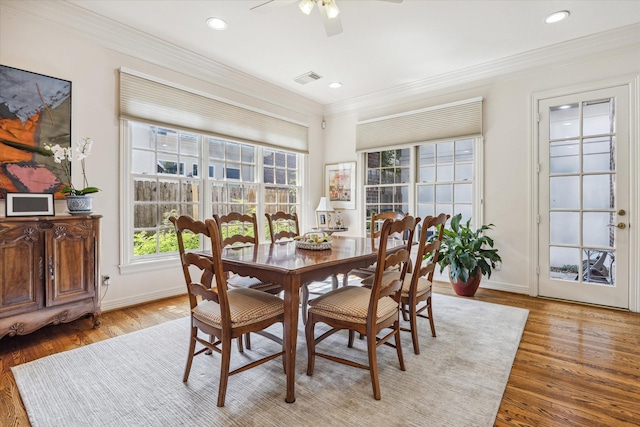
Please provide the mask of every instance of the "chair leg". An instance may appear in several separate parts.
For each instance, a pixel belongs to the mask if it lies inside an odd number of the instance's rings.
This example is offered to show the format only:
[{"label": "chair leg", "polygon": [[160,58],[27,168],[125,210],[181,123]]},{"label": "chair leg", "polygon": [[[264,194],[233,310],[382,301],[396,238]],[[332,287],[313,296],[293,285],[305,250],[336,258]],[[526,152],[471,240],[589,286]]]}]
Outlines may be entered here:
[{"label": "chair leg", "polygon": [[244,350],[243,345],[242,336],[237,338],[237,347],[239,352],[242,353],[243,353]]},{"label": "chair leg", "polygon": [[343,276],[343,287],[344,287],[348,286],[349,276],[348,272],[347,274],[346,272]]},{"label": "chair leg", "polygon": [[334,290],[338,288],[339,284],[338,279],[336,274],[334,274],[331,276],[332,282],[332,289]]},{"label": "chair leg", "polygon": [[377,358],[377,340],[375,334],[370,334],[367,337],[367,343],[369,366],[370,374],[371,378],[374,397],[377,401],[381,399],[379,379],[378,373]]},{"label": "chair leg", "polygon": [[430,297],[427,301],[428,304],[427,309],[432,335],[432,337],[436,337],[435,325],[434,322],[432,310],[431,298]]},{"label": "chair leg", "polygon": [[419,356],[420,352],[418,337],[417,311],[415,305],[411,305],[410,310],[410,326],[414,351],[415,354]]},{"label": "chair leg", "polygon": [[[219,407],[223,407],[225,402],[226,392],[228,381],[230,364],[231,348],[231,341],[228,337],[224,337],[222,344],[221,355],[220,381],[219,386],[217,406]],[[242,337],[238,337],[238,341],[241,341]]]},{"label": "chair leg", "polygon": [[401,371],[406,371],[405,367],[402,350],[401,345],[401,339],[400,322],[398,318],[398,321],[394,324],[395,336],[395,345],[399,361]]},{"label": "chair leg", "polygon": [[315,321],[312,314],[307,320],[305,328],[305,334],[307,345],[308,360],[307,367],[307,375],[312,376],[314,370],[315,354],[315,342],[314,331]]},{"label": "chair leg", "polygon": [[349,334],[348,345],[349,348],[352,348],[353,346],[354,339],[355,335],[355,331],[353,330],[349,330]]},{"label": "chair leg", "polygon": [[187,361],[183,378],[183,382],[187,382],[190,372],[194,355],[196,342],[195,338],[197,334],[197,328],[192,326],[190,339],[189,350]]},{"label": "chair leg", "polygon": [[302,318],[303,324],[307,324],[307,314],[309,295],[309,289],[307,284],[303,284],[301,287],[301,298]]},{"label": "chair leg", "polygon": [[251,350],[251,344],[250,333],[246,333],[244,337],[245,339],[245,346],[247,350]]}]

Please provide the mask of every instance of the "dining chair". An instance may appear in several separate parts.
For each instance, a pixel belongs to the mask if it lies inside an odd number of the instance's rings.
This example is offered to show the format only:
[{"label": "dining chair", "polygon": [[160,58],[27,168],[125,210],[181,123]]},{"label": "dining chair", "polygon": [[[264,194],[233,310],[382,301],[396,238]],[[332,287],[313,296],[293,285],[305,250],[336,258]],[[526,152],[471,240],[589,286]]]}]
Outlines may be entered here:
[{"label": "dining chair", "polygon": [[[329,292],[309,302],[308,319],[305,329],[308,356],[307,375],[313,375],[316,356],[357,368],[369,370],[375,399],[379,401],[381,397],[378,371],[377,348],[384,344],[396,348],[401,371],[405,370],[401,346],[399,308],[402,283],[407,271],[416,219],[410,216],[406,216],[398,220],[386,219],[382,226],[373,283],[371,288],[359,286],[344,286]],[[320,352],[315,348],[319,343],[336,332],[345,329],[349,331],[349,348],[353,347],[355,331],[366,337],[368,358],[368,365],[332,354]],[[407,235],[407,244],[398,250],[387,253],[388,237],[394,233],[402,233]],[[323,323],[332,328],[316,338],[315,327],[317,323]],[[400,276],[396,275],[390,280],[391,267],[401,266]],[[384,330],[386,336],[378,336]],[[396,343],[390,342],[392,337]]]},{"label": "dining chair", "polygon": [[297,213],[289,213],[280,211],[272,214],[266,213],[265,216],[267,221],[270,237],[272,243],[283,240],[290,240],[300,235],[298,218]]},{"label": "dining chair", "polygon": [[[265,214],[272,242],[295,239],[296,237],[300,236],[298,218],[296,213],[277,212],[273,214]],[[309,296],[310,292],[308,283],[303,283],[300,288],[301,296],[301,301],[302,317],[303,323],[306,323],[307,317],[307,312]],[[338,288],[338,283],[337,274],[331,275],[332,285],[332,290]]]},{"label": "dining chair", "polygon": [[[231,345],[232,339],[241,339],[244,334],[261,331],[278,322],[284,323],[284,307],[282,299],[268,293],[248,288],[228,288],[221,257],[221,239],[218,226],[213,219],[208,219],[204,222],[194,220],[188,216],[170,217],[175,227],[183,272],[185,278],[190,307],[190,319],[191,323],[189,351],[183,379],[183,383],[188,381],[194,356],[204,353],[210,354],[214,351],[221,354],[219,384],[217,406],[224,407],[228,377],[284,355],[284,346],[280,352],[268,354],[230,371]],[[211,240],[211,257],[196,251],[186,251],[183,237],[184,233],[193,233]],[[200,275],[199,281],[192,278],[191,271]],[[208,335],[209,340],[200,336],[199,332]],[[272,338],[282,346],[282,339]],[[196,344],[201,344],[204,348],[196,350]]]},{"label": "dining chair", "polygon": [[[409,215],[393,211],[388,211],[377,214],[374,211],[371,216],[370,236],[372,241],[372,245],[375,246],[376,240],[380,238],[382,225],[386,219],[399,220]],[[362,279],[370,277],[375,273],[376,266],[374,263],[373,265],[366,267],[355,269],[351,271],[343,276],[343,287],[348,285],[349,276],[355,276]],[[392,237],[402,239],[403,236],[396,234]]]},{"label": "dining chair", "polygon": [[[239,249],[248,245],[256,245],[259,243],[258,238],[258,231],[257,220],[255,214],[244,214],[237,212],[232,212],[225,215],[220,215],[214,214],[213,217],[218,227],[221,238],[221,244],[223,248]],[[282,290],[282,285],[273,283],[265,283],[253,277],[246,277],[235,274],[229,274],[227,277],[227,282],[230,286],[237,287],[247,287],[267,292],[273,294],[279,294]]]},{"label": "dining chair", "polygon": [[[244,214],[237,212],[231,212],[225,215],[220,215],[214,214],[213,217],[217,225],[221,238],[221,242],[222,248],[240,249],[250,245],[254,246],[258,244],[258,231],[257,220],[255,214]],[[276,295],[283,291],[282,286],[276,283],[265,283],[256,278],[238,275],[227,272],[227,284],[233,288],[242,287],[254,289]],[[244,344],[247,349],[251,350],[251,341],[249,333],[244,336]],[[242,340],[238,340],[238,349],[241,353],[243,349]]]},{"label": "dining chair", "polygon": [[[442,213],[435,217],[428,216],[423,220],[421,230],[416,259],[413,272],[405,274],[401,296],[401,309],[404,320],[409,320],[410,328],[401,327],[401,330],[411,332],[415,355],[420,354],[417,318],[420,317],[429,319],[432,336],[436,338],[436,333],[432,310],[432,285],[433,275],[437,264],[444,227],[450,215]],[[427,309],[427,315],[420,314]],[[426,303],[418,308],[422,302]]]}]

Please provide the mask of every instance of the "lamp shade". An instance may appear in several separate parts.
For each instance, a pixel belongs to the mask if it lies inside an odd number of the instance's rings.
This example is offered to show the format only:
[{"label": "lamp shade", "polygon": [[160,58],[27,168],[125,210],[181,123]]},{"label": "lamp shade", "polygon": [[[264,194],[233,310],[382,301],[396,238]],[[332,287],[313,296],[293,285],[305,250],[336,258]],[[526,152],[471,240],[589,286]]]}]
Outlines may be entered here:
[{"label": "lamp shade", "polygon": [[316,209],[316,211],[321,211],[330,212],[334,211],[330,201],[329,201],[327,197],[321,197],[318,205]]}]

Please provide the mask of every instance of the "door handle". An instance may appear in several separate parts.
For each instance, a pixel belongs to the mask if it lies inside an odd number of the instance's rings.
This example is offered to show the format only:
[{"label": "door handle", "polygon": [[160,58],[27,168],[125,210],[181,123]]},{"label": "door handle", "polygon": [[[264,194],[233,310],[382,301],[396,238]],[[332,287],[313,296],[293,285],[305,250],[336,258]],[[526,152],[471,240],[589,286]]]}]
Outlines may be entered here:
[{"label": "door handle", "polygon": [[626,224],[622,222],[621,222],[617,224],[608,224],[608,227],[616,227],[620,229],[624,229],[626,228]]}]

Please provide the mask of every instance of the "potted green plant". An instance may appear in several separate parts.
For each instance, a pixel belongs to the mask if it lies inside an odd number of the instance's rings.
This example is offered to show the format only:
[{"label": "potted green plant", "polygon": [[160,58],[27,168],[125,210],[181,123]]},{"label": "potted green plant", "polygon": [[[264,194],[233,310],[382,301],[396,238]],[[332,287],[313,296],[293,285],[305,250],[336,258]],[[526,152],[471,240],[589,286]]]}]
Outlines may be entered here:
[{"label": "potted green plant", "polygon": [[473,296],[478,288],[482,276],[486,275],[490,278],[492,270],[501,259],[498,254],[498,250],[493,248],[494,241],[483,233],[487,230],[494,228],[494,224],[484,225],[473,231],[470,225],[471,219],[462,224],[462,214],[456,214],[451,221],[450,228],[444,229],[444,234],[438,260],[441,272],[449,266],[449,279],[456,294],[464,296]]}]

